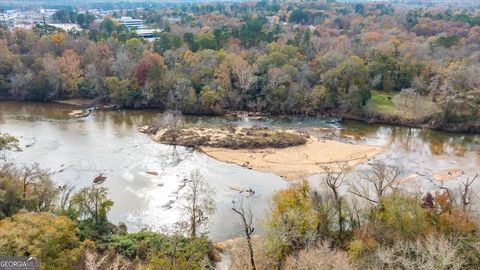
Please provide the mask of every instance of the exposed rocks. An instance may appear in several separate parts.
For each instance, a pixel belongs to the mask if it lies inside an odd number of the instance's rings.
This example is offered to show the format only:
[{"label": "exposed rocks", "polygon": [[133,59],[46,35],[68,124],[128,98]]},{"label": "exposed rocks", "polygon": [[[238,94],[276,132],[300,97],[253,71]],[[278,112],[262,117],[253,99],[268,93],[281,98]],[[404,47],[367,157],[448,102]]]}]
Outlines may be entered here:
[{"label": "exposed rocks", "polygon": [[103,175],[105,174],[101,173],[99,175],[94,178],[93,183],[96,184],[101,184],[105,181],[107,177]]},{"label": "exposed rocks", "polygon": [[139,132],[147,134],[152,134],[156,133],[158,129],[153,127],[154,126],[144,125],[146,126],[138,127],[137,129]]}]

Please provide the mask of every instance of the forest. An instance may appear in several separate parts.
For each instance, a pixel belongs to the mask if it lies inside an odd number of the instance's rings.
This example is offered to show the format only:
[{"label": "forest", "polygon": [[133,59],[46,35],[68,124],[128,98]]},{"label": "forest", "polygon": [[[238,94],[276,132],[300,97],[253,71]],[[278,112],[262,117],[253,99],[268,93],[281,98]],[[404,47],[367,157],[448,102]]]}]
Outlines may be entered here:
[{"label": "forest", "polygon": [[174,9],[148,9],[131,11],[114,11],[113,16],[129,15],[144,20],[147,25],[162,29],[155,42],[148,42],[112,19],[106,18],[99,24],[92,15],[60,10],[51,18],[57,23],[78,23],[84,30],[67,33],[51,26],[39,24],[31,30],[0,31],[0,96],[11,99],[47,101],[80,97],[94,99],[97,104],[114,104],[118,107],[135,108],[151,107],[180,110],[190,114],[223,114],[234,111],[247,111],[268,114],[332,115],[372,122],[381,122],[437,128],[460,131],[479,131],[479,109],[478,50],[480,35],[480,17],[476,11],[432,9],[412,9],[395,7],[385,4],[341,4],[333,2],[283,3],[256,3],[184,5]]},{"label": "forest", "polygon": [[[54,23],[77,23],[83,30],[66,32],[49,25],[38,24],[31,29],[0,30],[0,98],[7,100],[52,102],[85,99],[96,107],[123,110],[151,108],[189,115],[223,115],[240,113],[273,116],[297,115],[329,117],[453,131],[480,132],[480,10],[431,7],[418,9],[381,3],[348,4],[328,0],[311,2],[253,2],[179,5],[174,7],[118,10],[100,21],[91,14],[59,9],[51,18]],[[20,143],[23,139],[0,130],[0,256],[36,256],[42,263],[41,269],[161,269],[184,270],[219,269],[227,259],[231,270],[363,269],[480,269],[480,241],[476,186],[480,177],[474,170],[462,174],[456,188],[440,185],[437,190],[426,192],[403,188],[404,173],[394,159],[371,159],[349,179],[351,170],[346,163],[318,164],[322,171],[318,182],[303,180],[290,182],[271,196],[266,217],[259,222],[249,206],[253,190],[242,190],[238,200],[233,200],[227,211],[240,225],[241,237],[218,243],[209,238],[208,225],[216,209],[208,179],[197,170],[192,170],[182,183],[184,190],[178,194],[181,218],[165,232],[143,229],[134,232],[123,223],[115,224],[108,219],[115,202],[101,173],[86,187],[59,185],[52,179],[56,172],[35,162],[17,163],[17,155],[31,146]],[[114,20],[122,16],[138,18],[150,27],[161,29],[155,41],[148,41]],[[284,142],[287,135],[255,127],[255,131]],[[178,136],[177,118],[170,117],[170,133]],[[66,130],[69,118],[43,122],[57,122]],[[308,143],[301,135],[288,136]],[[90,123],[78,123],[78,131]]]}]

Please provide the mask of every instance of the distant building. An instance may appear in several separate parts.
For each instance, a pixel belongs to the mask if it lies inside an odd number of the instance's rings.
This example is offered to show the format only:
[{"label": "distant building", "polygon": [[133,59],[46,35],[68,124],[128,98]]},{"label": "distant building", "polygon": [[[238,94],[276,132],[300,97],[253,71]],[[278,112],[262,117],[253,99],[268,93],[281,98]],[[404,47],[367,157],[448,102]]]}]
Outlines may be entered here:
[{"label": "distant building", "polygon": [[183,20],[182,19],[181,17],[167,17],[166,19],[172,24],[179,23]]},{"label": "distant building", "polygon": [[158,38],[157,35],[158,34],[164,30],[162,29],[137,29],[136,32],[138,37],[141,37],[151,42],[152,42]]},{"label": "distant building", "polygon": [[15,10],[11,10],[3,11],[2,9],[1,15],[0,13],[1,19],[0,26],[6,25],[5,26],[11,27],[15,24],[17,19],[19,16],[19,12]]},{"label": "distant building", "polygon": [[101,23],[102,23],[104,19],[96,19],[90,24],[89,28],[92,29],[96,30],[100,30]]},{"label": "distant building", "polygon": [[82,30],[80,26],[77,24],[69,23],[61,24],[49,23],[48,25],[58,28],[59,28],[67,32],[72,31],[80,31]]},{"label": "distant building", "polygon": [[130,17],[122,17],[119,19],[117,19],[118,22],[123,25],[130,29],[142,29],[143,27],[143,21],[139,19],[133,19]]},{"label": "distant building", "polygon": [[35,25],[36,24],[14,24],[12,28],[11,26],[11,29],[21,29],[28,30],[32,29]]},{"label": "distant building", "polygon": [[43,14],[35,10],[24,11],[10,10],[6,10],[0,14],[0,19],[1,21],[0,26],[5,24],[11,29],[18,28],[22,28],[27,29],[31,27],[31,25],[35,25],[35,24],[43,22]]}]

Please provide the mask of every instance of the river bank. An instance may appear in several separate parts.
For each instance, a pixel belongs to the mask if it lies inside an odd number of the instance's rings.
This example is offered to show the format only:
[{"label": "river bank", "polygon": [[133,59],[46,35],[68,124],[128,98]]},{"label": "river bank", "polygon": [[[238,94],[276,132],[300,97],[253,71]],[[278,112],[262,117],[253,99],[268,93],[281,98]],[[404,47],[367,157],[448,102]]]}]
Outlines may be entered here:
[{"label": "river bank", "polygon": [[445,131],[449,132],[466,133],[480,133],[480,122],[476,121],[467,121],[460,123],[451,123],[445,124],[430,118],[418,120],[407,119],[403,119],[398,117],[384,116],[380,115],[371,116],[367,116],[362,114],[340,113],[338,115],[332,114],[328,114],[334,117],[340,115],[342,119],[348,120],[352,120],[372,124],[384,124],[396,126],[417,128],[437,130]]},{"label": "river bank", "polygon": [[[291,184],[272,173],[265,173],[230,163],[220,161],[198,151],[183,147],[174,147],[155,142],[150,137],[140,133],[136,128],[163,120],[163,116],[157,109],[131,110],[97,110],[87,117],[79,118],[71,117],[67,114],[77,108],[67,105],[42,102],[22,102],[6,101],[0,103],[0,130],[18,137],[23,151],[15,154],[19,163],[30,164],[37,162],[44,168],[50,168],[53,173],[52,178],[57,185],[67,184],[80,188],[91,185],[93,179],[101,173],[108,177],[103,186],[109,189],[109,197],[115,202],[108,219],[115,223],[124,222],[131,232],[147,228],[157,231],[177,221],[177,191],[192,170],[200,170],[209,185],[216,190],[215,201],[218,209],[211,220],[209,237],[215,241],[221,241],[241,235],[237,229],[237,219],[232,219],[231,202],[238,199],[238,190],[252,189],[256,194],[248,199],[252,201],[252,213],[259,219],[264,218],[272,194]],[[414,190],[436,190],[440,177],[456,175],[456,169],[461,169],[464,173],[463,177],[470,177],[475,174],[480,166],[480,135],[449,133],[426,129],[405,128],[396,126],[364,124],[356,121],[331,121],[333,117],[273,117],[257,120],[251,117],[215,117],[182,115],[184,125],[221,127],[234,126],[250,127],[257,126],[268,127],[275,130],[307,130],[311,137],[342,142],[348,145],[382,145],[385,151],[374,158],[389,161],[403,168],[402,178],[412,175],[405,185]],[[446,181],[443,185],[454,188],[458,187],[458,181]],[[367,162],[357,166],[356,170],[362,170]],[[256,223],[259,235],[262,227]],[[435,173],[449,170],[441,175]]]},{"label": "river bank", "polygon": [[[356,113],[333,110],[329,111],[317,112],[307,116],[318,117],[328,117],[338,119],[352,120],[370,124],[384,124],[398,126],[447,131],[449,132],[476,133],[480,133],[480,121],[474,121],[470,120],[458,123],[445,123],[431,118],[419,119],[413,120],[397,116],[377,115],[369,115],[363,112]],[[146,109],[151,109],[155,108],[161,110],[165,109],[157,106],[146,106],[142,105],[134,108],[126,108],[114,103],[109,103],[99,102],[93,99],[74,98],[76,99],[59,100],[55,100],[51,102],[85,108],[88,107],[95,107],[102,110],[133,109],[137,110]],[[188,112],[184,112],[185,115],[202,116],[214,116],[237,117],[247,117],[253,119],[267,119],[270,117],[289,117],[293,115],[278,115],[265,112],[239,111],[226,111],[221,114],[196,113]]]}]

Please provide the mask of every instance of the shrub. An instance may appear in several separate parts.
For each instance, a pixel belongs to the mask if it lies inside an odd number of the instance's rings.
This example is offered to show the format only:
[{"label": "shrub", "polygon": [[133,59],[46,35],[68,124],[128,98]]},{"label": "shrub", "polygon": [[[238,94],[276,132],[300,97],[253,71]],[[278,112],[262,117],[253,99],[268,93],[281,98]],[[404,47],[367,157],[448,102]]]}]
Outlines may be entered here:
[{"label": "shrub", "polygon": [[78,229],[73,221],[63,216],[57,216],[47,213],[22,213],[0,221],[0,256],[33,256],[39,258],[41,265],[41,269],[74,269],[74,265],[81,259],[84,252],[79,238],[77,237]]},{"label": "shrub", "polygon": [[113,248],[118,253],[129,259],[137,259],[146,260],[147,264],[147,269],[170,269],[175,265],[176,269],[203,269],[202,266],[213,258],[213,249],[210,241],[205,237],[192,239],[180,236],[172,236],[151,232],[144,231],[125,235],[113,235],[109,241],[109,247]]}]

